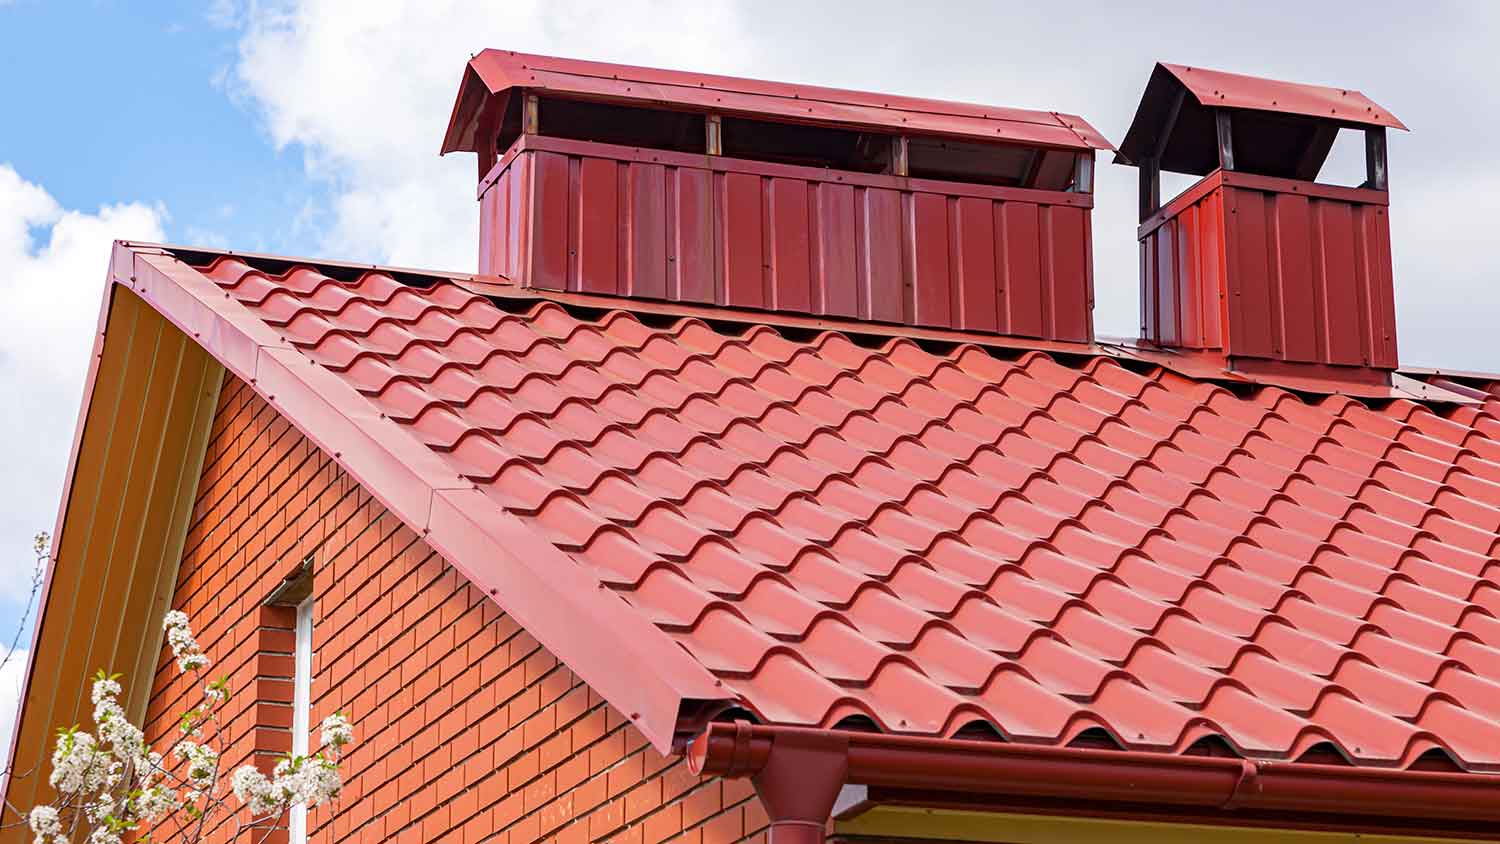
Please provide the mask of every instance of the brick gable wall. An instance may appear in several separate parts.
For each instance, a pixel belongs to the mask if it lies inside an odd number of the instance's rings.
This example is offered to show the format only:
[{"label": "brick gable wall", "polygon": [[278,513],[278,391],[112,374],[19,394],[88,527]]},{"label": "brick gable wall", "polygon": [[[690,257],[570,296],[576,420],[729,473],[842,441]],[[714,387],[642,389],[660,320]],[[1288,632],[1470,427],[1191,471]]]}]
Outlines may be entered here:
[{"label": "brick gable wall", "polygon": [[[242,382],[228,375],[216,415],[172,605],[189,613],[215,673],[232,674],[227,769],[252,760],[269,767],[290,745],[293,610],[265,605],[266,598],[310,556],[314,565],[313,721],[341,707],[355,720],[356,742],[345,763],[347,789],[336,808],[312,813],[313,842],[417,842],[530,844],[537,841],[719,844],[764,837],[765,814],[747,781],[697,778],[678,757],[662,757],[629,724]],[[175,733],[177,714],[197,701],[163,649],[153,683],[145,730],[160,747]],[[232,827],[222,825],[213,840],[228,840]],[[275,830],[268,841],[285,841],[284,830]]]}]

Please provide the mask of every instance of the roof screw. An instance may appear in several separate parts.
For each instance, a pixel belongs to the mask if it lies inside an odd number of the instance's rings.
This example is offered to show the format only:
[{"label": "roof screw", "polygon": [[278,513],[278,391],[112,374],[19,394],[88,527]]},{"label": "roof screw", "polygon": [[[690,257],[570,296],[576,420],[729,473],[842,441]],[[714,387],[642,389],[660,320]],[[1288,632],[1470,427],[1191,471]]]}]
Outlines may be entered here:
[{"label": "roof screw", "polygon": [[629,716],[631,720],[637,720],[641,717],[639,712],[632,712]]},{"label": "roof screw", "polygon": [[715,687],[723,687],[723,680],[715,678],[714,683]]}]

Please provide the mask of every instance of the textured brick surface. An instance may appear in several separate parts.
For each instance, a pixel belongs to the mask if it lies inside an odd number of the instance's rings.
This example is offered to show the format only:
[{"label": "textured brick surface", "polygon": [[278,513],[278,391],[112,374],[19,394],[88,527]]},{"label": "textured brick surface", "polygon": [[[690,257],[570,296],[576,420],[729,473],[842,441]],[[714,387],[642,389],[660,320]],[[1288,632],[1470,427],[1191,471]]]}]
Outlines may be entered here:
[{"label": "textured brick surface", "polygon": [[[173,604],[189,613],[217,673],[233,675],[228,767],[258,759],[266,764],[289,747],[293,610],[262,603],[309,556],[314,562],[315,628],[313,719],[343,707],[354,718],[357,741],[346,760],[347,788],[335,810],[313,813],[315,842],[481,842],[732,842],[758,836],[765,816],[746,781],[699,780],[675,757],[662,757],[621,717],[292,428],[244,384],[230,377],[222,393]],[[174,732],[176,714],[196,701],[191,684],[180,679],[165,649],[156,674],[147,725],[148,735],[159,744]]]}]

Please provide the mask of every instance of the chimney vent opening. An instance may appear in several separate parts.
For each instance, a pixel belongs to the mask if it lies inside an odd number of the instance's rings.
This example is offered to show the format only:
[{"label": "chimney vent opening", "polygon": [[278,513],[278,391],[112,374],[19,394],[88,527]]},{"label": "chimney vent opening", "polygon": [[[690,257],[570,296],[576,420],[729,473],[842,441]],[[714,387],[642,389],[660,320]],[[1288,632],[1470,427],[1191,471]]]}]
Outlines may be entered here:
[{"label": "chimney vent opening", "polygon": [[1112,147],[1085,121],[1077,116],[487,51],[470,60],[442,149],[479,152],[480,271],[528,287],[1006,334],[1082,344],[1092,339],[1091,209],[1095,152]]}]

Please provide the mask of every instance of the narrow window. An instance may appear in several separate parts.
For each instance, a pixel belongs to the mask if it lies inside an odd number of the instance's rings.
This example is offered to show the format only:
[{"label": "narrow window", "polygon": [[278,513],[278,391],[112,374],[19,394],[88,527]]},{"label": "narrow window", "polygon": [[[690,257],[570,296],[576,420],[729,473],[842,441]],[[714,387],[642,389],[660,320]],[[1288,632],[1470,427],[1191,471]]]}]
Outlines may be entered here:
[{"label": "narrow window", "polygon": [[[306,757],[310,749],[310,712],[313,636],[313,598],[309,596],[297,605],[295,634],[293,719],[292,730],[292,753],[294,757]],[[289,844],[306,844],[308,837],[308,811],[306,805],[296,804],[290,809],[289,828]]]}]

